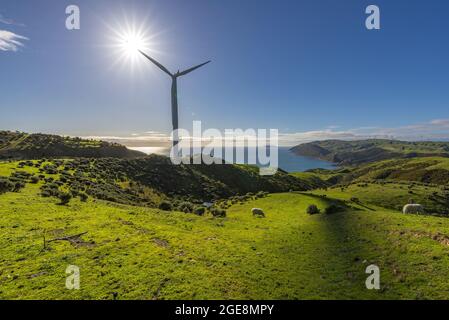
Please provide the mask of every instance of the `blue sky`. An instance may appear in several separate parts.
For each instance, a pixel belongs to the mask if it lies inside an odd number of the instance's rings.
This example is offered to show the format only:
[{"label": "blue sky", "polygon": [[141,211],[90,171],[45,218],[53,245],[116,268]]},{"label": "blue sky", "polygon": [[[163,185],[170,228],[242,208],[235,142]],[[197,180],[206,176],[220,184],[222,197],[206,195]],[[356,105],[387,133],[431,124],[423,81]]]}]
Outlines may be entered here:
[{"label": "blue sky", "polygon": [[[279,0],[163,0],[156,1],[78,0],[0,0],[0,34],[21,36],[17,50],[0,50],[0,129],[88,136],[129,136],[150,131],[168,133],[171,127],[170,108],[170,79],[142,58],[134,70],[127,62],[116,63],[118,55],[110,45],[113,28],[123,28],[128,20],[140,26],[144,20],[147,34],[153,35],[153,55],[173,71],[186,68],[210,59],[212,63],[179,80],[180,125],[189,129],[193,120],[201,120],[204,127],[225,128],[274,128],[293,139],[386,135],[415,138],[449,138],[449,44],[447,37],[449,30],[449,2],[444,0],[381,1],[345,0]],[[69,31],[65,28],[65,7],[71,4],[77,4],[81,11],[81,30]],[[381,12],[381,30],[368,31],[365,27],[365,8],[370,4],[379,5]]]}]

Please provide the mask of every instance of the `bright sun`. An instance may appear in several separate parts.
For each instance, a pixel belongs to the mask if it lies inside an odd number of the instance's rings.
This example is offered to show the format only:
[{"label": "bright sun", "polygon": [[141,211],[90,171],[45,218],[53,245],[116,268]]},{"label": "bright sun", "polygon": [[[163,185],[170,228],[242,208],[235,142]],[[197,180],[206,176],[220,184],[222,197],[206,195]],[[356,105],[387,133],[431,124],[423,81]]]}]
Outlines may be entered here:
[{"label": "bright sun", "polygon": [[134,57],[134,56],[139,54],[139,50],[144,50],[148,48],[148,44],[144,37],[142,35],[130,33],[127,33],[123,35],[124,36],[120,39],[122,50],[130,57]]},{"label": "bright sun", "polygon": [[147,27],[144,22],[140,25],[131,22],[126,18],[123,22],[114,27],[109,25],[106,25],[111,32],[109,36],[109,44],[106,46],[113,48],[113,52],[116,58],[114,65],[120,64],[132,71],[143,61],[140,51],[148,53],[154,53],[157,46],[155,42],[155,38],[157,35],[148,33],[152,28]]}]

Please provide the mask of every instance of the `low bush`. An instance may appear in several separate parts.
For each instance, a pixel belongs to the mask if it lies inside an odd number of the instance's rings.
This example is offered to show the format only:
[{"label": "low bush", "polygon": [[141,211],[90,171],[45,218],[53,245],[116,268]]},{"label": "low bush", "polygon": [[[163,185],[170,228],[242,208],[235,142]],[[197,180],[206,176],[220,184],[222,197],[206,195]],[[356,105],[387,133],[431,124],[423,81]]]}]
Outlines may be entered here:
[{"label": "low bush", "polygon": [[320,209],[314,204],[312,204],[308,206],[306,212],[311,215],[315,214],[319,214],[320,213]]},{"label": "low bush", "polygon": [[15,182],[12,190],[14,192],[18,192],[23,188],[25,187],[25,183],[20,181],[16,181],[18,182]]},{"label": "low bush", "polygon": [[226,211],[222,209],[215,208],[211,210],[211,212],[212,216],[217,217],[226,217]]},{"label": "low bush", "polygon": [[80,199],[82,202],[86,202],[88,200],[88,196],[87,194],[83,192],[79,192],[78,194]]},{"label": "low bush", "polygon": [[172,206],[171,202],[167,201],[162,201],[159,205],[159,209],[163,210],[164,211],[172,211],[173,206]]},{"label": "low bush", "polygon": [[14,186],[14,185],[8,178],[4,178],[0,177],[0,194],[8,192],[13,190]]},{"label": "low bush", "polygon": [[40,191],[42,192],[40,193],[42,197],[49,197],[53,195],[47,190],[42,190],[44,191]]},{"label": "low bush", "polygon": [[206,208],[202,206],[197,206],[199,207],[195,207],[193,211],[193,213],[197,215],[202,216],[205,214]]},{"label": "low bush", "polygon": [[180,211],[187,213],[191,213],[193,210],[193,204],[189,202],[183,202],[179,204],[178,209]]},{"label": "low bush", "polygon": [[72,198],[72,194],[67,192],[60,192],[58,195],[59,201],[60,199],[60,204],[63,205],[68,204]]},{"label": "low bush", "polygon": [[40,180],[39,177],[35,176],[33,176],[30,178],[30,182],[34,184],[37,184],[39,181]]}]

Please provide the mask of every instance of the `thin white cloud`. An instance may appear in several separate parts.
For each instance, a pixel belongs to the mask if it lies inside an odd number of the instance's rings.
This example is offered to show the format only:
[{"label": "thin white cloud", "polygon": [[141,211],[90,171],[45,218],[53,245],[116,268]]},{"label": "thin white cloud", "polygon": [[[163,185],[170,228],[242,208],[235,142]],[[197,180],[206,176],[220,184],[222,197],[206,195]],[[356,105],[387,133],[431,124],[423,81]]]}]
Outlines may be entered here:
[{"label": "thin white cloud", "polygon": [[375,139],[393,139],[410,141],[417,140],[449,140],[449,119],[437,119],[428,122],[391,128],[381,127],[362,127],[340,131],[336,131],[332,129],[320,130],[284,134],[280,134],[279,141],[279,145],[292,145],[314,141],[321,140],[335,139],[346,140]]},{"label": "thin white cloud", "polygon": [[6,30],[0,30],[0,51],[17,51],[19,48],[24,46],[25,45],[21,42],[24,40],[29,40],[28,38],[14,33]]},{"label": "thin white cloud", "polygon": [[449,119],[438,119],[431,121],[431,123],[430,124],[434,126],[440,126],[445,128],[449,128]]},{"label": "thin white cloud", "polygon": [[22,23],[19,23],[11,19],[9,19],[5,17],[1,14],[0,15],[0,23],[2,23],[8,25],[19,26],[23,27],[26,26]]},{"label": "thin white cloud", "polygon": [[[279,133],[279,146],[292,146],[303,143],[320,140],[327,140],[331,139],[348,140],[375,139],[392,139],[413,141],[416,140],[449,140],[449,119],[438,119],[427,122],[393,128],[379,127],[361,127],[345,130],[335,130],[339,126],[332,126],[322,130],[316,130],[292,133]],[[83,138],[96,139],[120,143],[129,146],[145,147],[154,146],[166,146],[170,145],[170,135],[153,131],[149,131],[140,134],[136,133],[129,136],[92,136]],[[254,140],[256,137],[246,134],[240,136],[233,136],[232,139],[249,141]],[[188,140],[193,138],[186,136],[182,140]],[[203,139],[204,143],[210,139]]]}]

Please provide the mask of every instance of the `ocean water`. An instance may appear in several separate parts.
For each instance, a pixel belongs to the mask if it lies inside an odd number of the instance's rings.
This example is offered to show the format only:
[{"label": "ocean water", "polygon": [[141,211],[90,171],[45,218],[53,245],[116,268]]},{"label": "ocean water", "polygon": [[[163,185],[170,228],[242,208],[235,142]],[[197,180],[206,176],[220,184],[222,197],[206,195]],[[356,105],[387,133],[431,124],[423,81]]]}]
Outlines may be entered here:
[{"label": "ocean water", "polygon": [[288,172],[302,172],[307,170],[319,168],[326,169],[335,169],[338,167],[333,163],[317,159],[314,159],[309,157],[299,156],[291,152],[289,147],[280,147],[278,150],[279,163],[279,167]]},{"label": "ocean water", "polygon": [[[278,156],[279,168],[280,168],[288,172],[302,172],[307,170],[319,168],[328,169],[335,169],[336,165],[330,162],[325,161],[302,156],[295,155],[294,153],[290,152],[289,147],[278,147]],[[127,147],[130,149],[139,151],[143,152],[147,154],[152,154],[169,155],[169,149],[165,147]],[[248,149],[249,148],[245,148],[245,156],[247,159]]]}]

